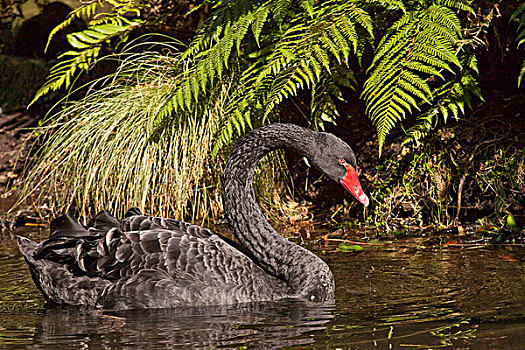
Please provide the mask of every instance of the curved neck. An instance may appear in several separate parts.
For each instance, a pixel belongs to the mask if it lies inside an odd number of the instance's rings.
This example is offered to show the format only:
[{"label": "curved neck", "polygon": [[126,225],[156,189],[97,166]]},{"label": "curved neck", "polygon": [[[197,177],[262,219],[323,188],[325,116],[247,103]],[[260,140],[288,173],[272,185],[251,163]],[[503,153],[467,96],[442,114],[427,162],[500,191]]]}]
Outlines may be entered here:
[{"label": "curved neck", "polygon": [[[222,197],[226,217],[239,241],[253,256],[257,263],[269,273],[285,281],[295,294],[304,294],[307,299],[316,299],[327,293],[326,298],[333,298],[333,276],[327,265],[319,258],[309,251],[292,243],[277,233],[268,222],[256,201],[253,185],[253,178],[257,164],[262,157],[271,151],[281,148],[289,148],[306,155],[310,149],[315,146],[315,132],[292,124],[273,124],[255,130],[248,134],[235,146],[227,160],[223,175],[223,188]],[[311,293],[316,298],[311,298]]]}]

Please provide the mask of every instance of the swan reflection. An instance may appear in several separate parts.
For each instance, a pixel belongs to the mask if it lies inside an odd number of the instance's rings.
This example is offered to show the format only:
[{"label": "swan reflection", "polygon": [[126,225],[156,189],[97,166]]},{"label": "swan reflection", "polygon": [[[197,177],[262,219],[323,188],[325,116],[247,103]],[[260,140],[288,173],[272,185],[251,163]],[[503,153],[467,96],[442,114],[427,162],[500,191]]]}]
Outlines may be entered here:
[{"label": "swan reflection", "polygon": [[131,348],[184,349],[237,348],[244,347],[266,349],[312,344],[314,340],[312,332],[323,331],[327,324],[333,317],[333,306],[323,306],[301,302],[292,301],[275,303],[252,303],[229,306],[196,307],[181,309],[160,309],[117,311],[84,311],[72,308],[51,308],[44,310],[44,314],[37,326],[34,344],[31,349],[41,349],[58,344],[67,344],[73,348],[94,349],[110,349],[124,345]]}]

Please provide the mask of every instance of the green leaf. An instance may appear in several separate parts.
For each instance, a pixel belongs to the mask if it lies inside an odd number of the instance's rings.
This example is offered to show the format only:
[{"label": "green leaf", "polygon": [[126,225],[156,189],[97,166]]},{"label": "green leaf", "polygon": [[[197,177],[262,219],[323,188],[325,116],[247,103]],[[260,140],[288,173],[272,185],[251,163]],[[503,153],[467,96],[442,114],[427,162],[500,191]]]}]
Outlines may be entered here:
[{"label": "green leaf", "polygon": [[256,42],[260,47],[260,35],[268,17],[270,11],[269,7],[262,6],[260,9],[253,14],[253,18],[252,31]]},{"label": "green leaf", "polygon": [[520,227],[517,224],[515,220],[513,215],[510,213],[509,212],[506,218],[506,228],[515,232],[519,232],[520,231]]},{"label": "green leaf", "polygon": [[108,24],[104,24],[93,27],[91,29],[100,33],[108,35],[113,35],[128,29],[128,26],[123,26],[117,25],[110,23],[106,23]]},{"label": "green leaf", "polygon": [[68,34],[66,37],[69,44],[73,47],[77,49],[82,49],[89,48],[90,46],[90,44],[80,41],[75,34]]},{"label": "green leaf", "polygon": [[363,248],[363,247],[359,245],[346,243],[347,242],[344,242],[340,244],[339,245],[337,248],[338,251],[343,252],[356,252],[364,249]]}]

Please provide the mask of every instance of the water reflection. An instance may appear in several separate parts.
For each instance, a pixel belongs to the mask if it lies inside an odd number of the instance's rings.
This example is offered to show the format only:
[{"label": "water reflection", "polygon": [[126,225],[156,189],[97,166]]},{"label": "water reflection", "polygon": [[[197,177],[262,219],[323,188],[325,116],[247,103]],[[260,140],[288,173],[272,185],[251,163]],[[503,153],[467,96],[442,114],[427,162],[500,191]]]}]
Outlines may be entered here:
[{"label": "water reflection", "polygon": [[254,348],[259,349],[285,348],[302,349],[347,349],[464,348],[523,349],[525,335],[525,250],[518,246],[491,246],[469,249],[425,245],[421,240],[407,241],[403,244],[368,247],[357,253],[330,253],[322,256],[333,269],[337,284],[336,305],[326,307],[298,302],[288,302],[240,305],[233,307],[190,308],[182,310],[158,310],[118,312],[84,311],[73,308],[46,308],[12,240],[0,240],[0,349],[45,349],[59,347],[63,349],[128,349],[133,348],[166,349]]},{"label": "water reflection", "polygon": [[313,344],[314,338],[302,335],[326,328],[325,324],[332,318],[332,310],[328,308],[314,308],[298,303],[279,303],[277,304],[252,304],[235,307],[212,307],[204,309],[131,311],[111,313],[105,312],[83,312],[73,309],[50,309],[45,311],[37,325],[34,341],[38,344],[31,348],[45,348],[52,344],[65,343],[92,349],[111,349],[123,347],[156,349],[177,348],[183,349],[236,348],[247,346],[251,348],[271,349],[291,346]]},{"label": "water reflection", "polygon": [[345,348],[439,348],[443,347],[468,348],[522,349],[525,338],[525,258],[525,250],[519,246],[489,246],[462,248],[435,246],[426,247],[420,239],[404,244],[397,243],[390,246],[370,247],[354,255],[352,260],[341,254],[331,254],[327,260],[331,266],[338,266],[334,269],[338,289],[336,310],[341,312],[331,323],[346,325],[361,319],[362,328],[346,334],[344,341],[336,344]]}]

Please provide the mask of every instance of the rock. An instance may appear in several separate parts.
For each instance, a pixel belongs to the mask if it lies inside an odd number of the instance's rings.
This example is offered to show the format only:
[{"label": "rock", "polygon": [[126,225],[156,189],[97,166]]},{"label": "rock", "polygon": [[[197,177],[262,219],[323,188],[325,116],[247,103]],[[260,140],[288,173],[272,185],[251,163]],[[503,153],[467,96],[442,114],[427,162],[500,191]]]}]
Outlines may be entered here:
[{"label": "rock", "polygon": [[12,50],[13,54],[20,57],[34,57],[45,58],[49,60],[55,59],[59,53],[69,50],[70,46],[66,38],[67,33],[81,30],[85,28],[85,24],[81,20],[77,19],[73,21],[72,25],[54,35],[46,50],[45,50],[49,35],[54,28],[68,18],[68,16],[72,9],[67,5],[60,2],[52,2],[43,7],[42,13],[26,20],[22,23],[14,39]]},{"label": "rock", "polygon": [[7,185],[7,184],[9,180],[9,178],[5,175],[0,175],[0,185]]}]

